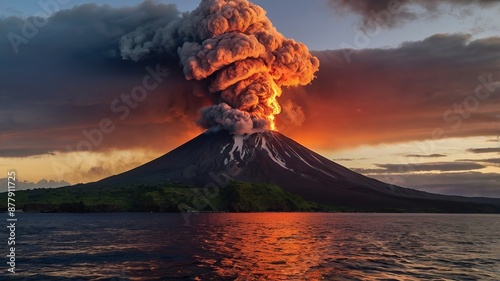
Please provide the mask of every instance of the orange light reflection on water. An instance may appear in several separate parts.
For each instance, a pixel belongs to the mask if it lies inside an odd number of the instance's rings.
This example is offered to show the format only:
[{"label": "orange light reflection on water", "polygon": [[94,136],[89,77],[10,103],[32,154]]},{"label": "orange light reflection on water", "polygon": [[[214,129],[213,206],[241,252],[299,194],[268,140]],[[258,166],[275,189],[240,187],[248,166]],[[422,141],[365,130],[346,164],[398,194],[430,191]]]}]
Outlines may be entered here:
[{"label": "orange light reflection on water", "polygon": [[[315,233],[315,229],[308,225],[308,215],[315,214],[293,213],[281,213],[262,216],[258,214],[246,214],[247,223],[243,224],[237,222],[233,223],[230,217],[224,225],[212,229],[217,230],[203,241],[203,247],[214,255],[198,256],[203,266],[211,267],[220,277],[236,280],[292,280],[296,280],[297,276],[301,276],[306,280],[321,280],[321,273],[314,268],[322,264],[322,254],[326,249],[329,233]],[[241,214],[235,214],[241,223]],[[225,257],[220,260],[216,257]]]}]

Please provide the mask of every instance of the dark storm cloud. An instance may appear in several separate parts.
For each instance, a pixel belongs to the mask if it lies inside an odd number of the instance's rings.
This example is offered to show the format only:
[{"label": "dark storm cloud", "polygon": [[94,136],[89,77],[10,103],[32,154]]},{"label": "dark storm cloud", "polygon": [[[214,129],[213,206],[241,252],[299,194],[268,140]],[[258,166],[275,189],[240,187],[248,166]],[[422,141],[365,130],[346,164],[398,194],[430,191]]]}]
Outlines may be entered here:
[{"label": "dark storm cloud", "polygon": [[[25,156],[73,149],[85,137],[81,131],[97,129],[102,118],[110,118],[117,127],[111,134],[105,134],[102,144],[92,149],[102,151],[116,149],[141,148],[165,151],[185,141],[201,131],[195,124],[199,108],[210,103],[206,101],[207,85],[193,81],[186,81],[176,59],[165,56],[153,61],[134,62],[122,60],[118,49],[121,36],[135,30],[137,26],[145,26],[143,32],[148,33],[148,26],[158,26],[178,17],[180,13],[172,6],[146,2],[133,8],[114,8],[89,4],[57,12],[25,43],[19,44],[17,55],[7,36],[0,36],[0,73],[2,80],[0,91],[0,156]],[[468,35],[436,35],[421,41],[409,42],[392,49],[338,50],[315,52],[321,63],[317,78],[310,86],[284,90],[290,103],[297,106],[304,117],[302,127],[292,123],[296,119],[277,116],[278,127],[284,133],[304,144],[316,148],[336,149],[361,145],[431,139],[435,139],[434,130],[441,129],[443,134],[437,134],[437,138],[473,136],[498,136],[498,109],[500,105],[500,37],[472,40]],[[128,116],[121,121],[122,112],[114,113],[110,106],[117,98],[123,107],[122,93],[127,95],[148,76],[147,65],[155,71],[158,63],[170,73],[158,87],[148,92],[146,99],[130,109]],[[0,33],[22,35],[24,21],[17,17],[0,18]],[[417,149],[410,154],[428,155],[438,153],[430,149]],[[479,98],[474,96],[478,87],[482,87]]]},{"label": "dark storm cloud", "polygon": [[477,154],[492,153],[500,153],[500,147],[495,147],[497,148],[479,148],[469,149],[466,151]]},{"label": "dark storm cloud", "polygon": [[[87,138],[82,134],[83,130],[91,131],[99,127],[100,121],[104,118],[110,119],[116,127],[112,134],[106,135],[101,145],[95,146],[93,150],[140,147],[162,150],[175,145],[185,138],[185,130],[167,138],[168,131],[177,131],[181,126],[189,128],[196,118],[198,108],[204,104],[202,84],[186,82],[176,60],[166,56],[160,60],[139,62],[122,61],[118,48],[120,38],[140,25],[144,27],[162,25],[180,16],[174,5],[155,4],[151,0],[134,7],[117,8],[87,4],[55,13],[38,28],[32,22],[42,22],[40,18],[23,19],[16,17],[0,18],[0,33],[6,35],[0,37],[0,74],[2,78],[0,93],[0,157],[21,157],[57,151],[75,150],[78,143]],[[158,86],[148,91],[146,98],[129,106],[122,98],[122,94],[130,95],[134,87],[142,85],[145,76],[167,70],[169,74],[147,82],[152,85],[158,80]],[[112,103],[118,99],[113,109]]]},{"label": "dark storm cloud", "polygon": [[408,154],[410,155],[406,155],[406,157],[415,158],[439,158],[446,157],[446,155],[442,154],[434,154],[426,155],[412,154]]},{"label": "dark storm cloud", "polygon": [[[445,9],[442,5],[447,4],[462,9],[457,16],[461,19],[473,15],[475,9],[489,7],[499,3],[495,0],[449,0],[439,1],[417,0],[379,0],[375,1],[371,0],[327,0],[337,12],[349,11],[358,14],[362,17],[361,28],[374,28],[378,25],[384,28],[393,28],[418,19],[424,18],[433,18],[439,15],[450,13],[450,8]],[[421,9],[411,9],[412,5]]]},{"label": "dark storm cloud", "polygon": [[474,40],[469,35],[461,34],[448,35],[438,34],[421,41],[407,42],[397,48],[387,49],[338,50],[315,52],[321,63],[321,68],[313,84],[302,89],[291,89],[292,94],[286,95],[294,103],[300,105],[306,117],[302,126],[296,130],[285,128],[284,133],[296,139],[306,136],[304,144],[325,148],[351,147],[367,143],[374,144],[427,139],[427,143],[408,151],[409,154],[435,154],[439,151],[434,141],[450,137],[485,136],[498,137],[498,118],[500,103],[500,36]]}]

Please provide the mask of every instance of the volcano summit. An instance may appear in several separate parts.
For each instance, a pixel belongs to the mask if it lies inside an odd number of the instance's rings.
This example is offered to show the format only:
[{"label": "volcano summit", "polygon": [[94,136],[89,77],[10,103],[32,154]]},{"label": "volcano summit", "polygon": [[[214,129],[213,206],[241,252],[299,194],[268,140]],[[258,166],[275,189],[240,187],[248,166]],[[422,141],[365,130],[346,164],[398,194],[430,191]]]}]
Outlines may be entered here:
[{"label": "volcano summit", "polygon": [[271,23],[264,9],[246,0],[202,0],[198,8],[166,24],[162,21],[146,23],[120,38],[120,51],[123,59],[136,61],[169,57],[177,59],[187,80],[198,80],[206,82],[207,95],[213,104],[200,110],[201,119],[197,123],[208,131],[158,159],[125,173],[105,179],[96,184],[105,186],[116,185],[177,183],[216,191],[226,186],[231,180],[244,182],[275,184],[289,192],[299,195],[308,200],[331,205],[367,210],[388,208],[392,209],[440,211],[474,211],[478,205],[485,203],[490,210],[499,211],[500,201],[493,199],[475,199],[436,195],[386,184],[354,172],[331,161],[275,131],[274,117],[282,111],[277,98],[282,94],[282,87],[306,85],[312,82],[320,64],[318,58],[312,55],[304,44],[284,37]]},{"label": "volcano summit", "polygon": [[216,132],[206,132],[159,158],[127,172],[93,183],[100,186],[117,186],[135,184],[146,184],[153,185],[165,183],[181,183],[189,186],[222,189],[232,180],[253,183],[268,183],[278,185],[287,191],[299,195],[304,199],[325,204],[361,210],[385,210],[471,212],[487,209],[492,212],[500,212],[500,199],[472,198],[438,195],[400,187],[384,183],[352,171],[316,153],[275,131],[268,131],[245,135],[233,135],[224,130]]}]

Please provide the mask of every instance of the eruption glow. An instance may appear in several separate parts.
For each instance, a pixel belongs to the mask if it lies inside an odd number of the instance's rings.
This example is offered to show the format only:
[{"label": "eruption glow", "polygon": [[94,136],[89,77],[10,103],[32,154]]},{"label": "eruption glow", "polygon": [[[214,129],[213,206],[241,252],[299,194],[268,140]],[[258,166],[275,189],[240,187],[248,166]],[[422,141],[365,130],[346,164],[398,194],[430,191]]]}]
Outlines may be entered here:
[{"label": "eruption glow", "polygon": [[205,80],[209,83],[209,92],[217,97],[216,104],[202,109],[199,124],[204,127],[216,130],[224,129],[236,134],[251,133],[275,128],[274,117],[282,111],[277,99],[282,94],[281,87],[309,84],[314,78],[314,73],[319,69],[319,60],[310,54],[308,48],[303,44],[286,38],[274,28],[261,7],[246,0],[202,0],[198,8],[191,12],[185,14],[177,21],[156,29],[151,40],[146,40],[143,32],[134,32],[122,37],[120,44],[123,58],[138,60],[152,53],[167,53],[176,48],[186,79]]}]

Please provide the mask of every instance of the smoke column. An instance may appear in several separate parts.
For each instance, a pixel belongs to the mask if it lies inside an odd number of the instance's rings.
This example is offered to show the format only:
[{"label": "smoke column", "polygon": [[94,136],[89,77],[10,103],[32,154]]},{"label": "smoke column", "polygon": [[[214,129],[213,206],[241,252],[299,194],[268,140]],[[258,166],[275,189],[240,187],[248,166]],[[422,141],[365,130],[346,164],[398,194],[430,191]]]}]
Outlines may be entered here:
[{"label": "smoke column", "polygon": [[272,24],[261,7],[246,0],[202,0],[198,8],[191,12],[183,14],[180,18],[164,26],[157,26],[153,23],[138,28],[133,32],[122,37],[120,41],[121,54],[124,59],[141,60],[152,56],[176,53],[182,66],[186,79],[205,80],[209,83],[209,92],[215,96],[217,101],[214,105],[201,109],[201,119],[197,122],[205,128],[215,130],[225,129],[234,134],[252,133],[275,128],[274,117],[282,111],[277,99],[282,94],[281,87],[307,85],[313,80],[319,67],[319,60],[311,54],[304,44],[285,38]]}]

